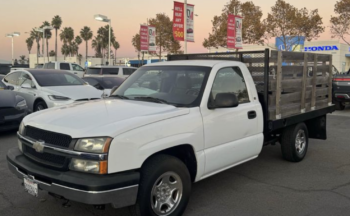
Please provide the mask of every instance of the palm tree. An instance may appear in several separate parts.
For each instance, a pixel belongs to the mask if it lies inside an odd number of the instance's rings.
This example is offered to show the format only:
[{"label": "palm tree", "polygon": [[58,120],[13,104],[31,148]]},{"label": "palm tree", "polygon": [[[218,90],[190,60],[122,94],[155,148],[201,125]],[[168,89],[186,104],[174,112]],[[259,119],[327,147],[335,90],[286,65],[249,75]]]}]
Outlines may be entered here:
[{"label": "palm tree", "polygon": [[49,54],[50,57],[52,57],[56,56],[56,54],[54,50],[51,50]]},{"label": "palm tree", "polygon": [[102,52],[103,48],[103,42],[101,37],[99,36],[95,36],[95,37],[92,41],[92,48],[94,49],[96,54],[94,55],[97,57],[102,57],[102,64],[103,62],[103,56]]},{"label": "palm tree", "polygon": [[92,39],[93,35],[93,33],[89,27],[85,26],[81,29],[80,34],[81,38],[86,42],[86,60],[87,62],[88,50],[88,41]]},{"label": "palm tree", "polygon": [[74,30],[70,27],[65,27],[61,32],[59,36],[60,36],[60,40],[65,44],[71,44],[72,40],[73,42],[74,36]]},{"label": "palm tree", "polygon": [[66,57],[68,54],[69,56],[70,51],[70,47],[66,44],[63,44],[61,48],[61,52],[64,56],[64,61]]},{"label": "palm tree", "polygon": [[82,38],[80,36],[76,36],[75,38],[75,42],[77,46],[76,49],[77,47],[76,54],[77,56],[78,54],[79,47],[82,42]]},{"label": "palm tree", "polygon": [[22,55],[21,55],[19,60],[20,64],[25,64],[26,60],[26,56]]},{"label": "palm tree", "polygon": [[37,45],[37,63],[38,65],[38,60],[40,53],[40,40],[42,36],[42,33],[35,30],[35,29],[34,27],[30,33],[30,37],[34,39],[36,41]]},{"label": "palm tree", "polygon": [[30,54],[33,44],[33,38],[30,37],[26,39],[27,48],[29,52],[29,54]]},{"label": "palm tree", "polygon": [[[51,30],[47,29],[45,30],[45,34],[46,46],[47,58],[49,58],[49,48],[48,39],[51,39],[52,35]],[[50,26],[50,23],[48,21],[44,21],[42,26],[39,28],[42,28],[46,26]]]},{"label": "palm tree", "polygon": [[77,43],[76,42],[72,42],[69,46],[70,54],[72,56],[74,56],[78,54],[78,48],[79,50]]},{"label": "palm tree", "polygon": [[62,20],[60,16],[56,15],[57,16],[54,16],[51,22],[52,27],[55,28],[55,61],[57,61],[57,34],[58,28],[59,30],[62,24]]},{"label": "palm tree", "polygon": [[113,41],[112,45],[115,50],[114,61],[115,62],[116,62],[117,50],[118,48],[119,50],[120,46],[119,42],[115,40],[116,41]]}]

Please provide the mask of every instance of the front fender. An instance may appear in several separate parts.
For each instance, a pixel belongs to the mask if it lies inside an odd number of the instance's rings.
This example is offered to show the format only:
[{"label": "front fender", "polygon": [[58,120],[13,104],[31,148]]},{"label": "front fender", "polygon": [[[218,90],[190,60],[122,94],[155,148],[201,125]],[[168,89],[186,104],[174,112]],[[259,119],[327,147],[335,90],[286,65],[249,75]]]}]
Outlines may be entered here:
[{"label": "front fender", "polygon": [[180,116],[175,118],[168,119],[135,129],[122,134],[114,138],[109,149],[108,166],[108,173],[115,173],[130,170],[139,169],[147,158],[157,153],[166,149],[184,144],[190,144],[196,152],[202,151],[204,147],[203,124],[201,115],[198,108],[192,108],[189,115]]}]

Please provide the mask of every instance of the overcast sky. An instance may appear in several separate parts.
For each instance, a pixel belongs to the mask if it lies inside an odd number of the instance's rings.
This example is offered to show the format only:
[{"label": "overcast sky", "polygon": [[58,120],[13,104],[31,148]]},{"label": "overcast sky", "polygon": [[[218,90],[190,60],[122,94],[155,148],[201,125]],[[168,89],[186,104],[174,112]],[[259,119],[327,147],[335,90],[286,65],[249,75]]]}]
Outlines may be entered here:
[{"label": "overcast sky", "polygon": [[[165,13],[172,18],[173,1],[169,0],[61,0],[0,0],[0,36],[0,59],[11,60],[11,39],[5,37],[5,34],[15,31],[21,32],[21,36],[14,39],[15,54],[15,58],[24,55],[28,56],[25,40],[30,36],[24,32],[28,32],[34,27],[39,27],[45,19],[50,22],[55,15],[59,15],[63,18],[63,23],[62,27],[72,27],[75,32],[75,36],[79,34],[80,30],[83,26],[90,26],[95,35],[97,29],[104,24],[93,19],[93,14],[102,14],[111,18],[116,37],[122,47],[118,51],[117,57],[134,57],[137,55],[131,43],[131,39],[134,34],[139,32],[139,24],[146,22],[147,18],[153,18],[158,13]],[[220,15],[224,5],[229,1],[227,0],[188,0],[187,2],[195,5],[195,14],[199,14],[195,19],[195,43],[189,43],[188,48],[189,53],[203,52],[207,51],[201,46],[204,39],[212,29],[211,22],[213,16]],[[327,27],[325,32],[321,35],[320,40],[324,40],[331,39],[329,27],[329,22],[331,15],[334,15],[334,5],[337,0],[288,0],[286,1],[298,8],[305,7],[309,9],[314,9],[318,8],[320,14],[323,18],[323,23]],[[275,0],[252,0],[256,5],[261,7],[265,17],[275,3]],[[49,42],[49,49],[54,51],[54,35]],[[85,51],[85,44],[82,43],[78,52],[84,55]],[[89,43],[89,55],[95,54]],[[35,43],[31,52],[36,53]],[[58,48],[60,51],[61,43],[59,40]]]}]

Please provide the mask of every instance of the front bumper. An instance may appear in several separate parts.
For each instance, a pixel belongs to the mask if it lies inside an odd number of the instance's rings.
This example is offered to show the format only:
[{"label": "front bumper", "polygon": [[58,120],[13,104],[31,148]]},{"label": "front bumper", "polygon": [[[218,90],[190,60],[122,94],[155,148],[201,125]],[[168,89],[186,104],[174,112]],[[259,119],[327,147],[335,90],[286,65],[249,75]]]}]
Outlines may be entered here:
[{"label": "front bumper", "polygon": [[0,131],[5,131],[14,129],[18,129],[18,128],[20,124],[23,119],[28,113],[27,109],[21,111],[18,111],[19,113],[12,115],[6,115],[2,116],[2,113],[0,116]]},{"label": "front bumper", "polygon": [[45,191],[64,197],[65,199],[87,204],[96,205],[111,204],[114,208],[119,208],[127,206],[134,205],[136,201],[140,176],[139,172],[132,171],[123,173],[103,175],[98,175],[88,174],[71,171],[60,171],[44,167],[37,164],[29,159],[20,152],[18,148],[14,148],[9,150],[7,155],[8,167],[19,179],[29,178],[38,184],[39,194],[43,191]]}]

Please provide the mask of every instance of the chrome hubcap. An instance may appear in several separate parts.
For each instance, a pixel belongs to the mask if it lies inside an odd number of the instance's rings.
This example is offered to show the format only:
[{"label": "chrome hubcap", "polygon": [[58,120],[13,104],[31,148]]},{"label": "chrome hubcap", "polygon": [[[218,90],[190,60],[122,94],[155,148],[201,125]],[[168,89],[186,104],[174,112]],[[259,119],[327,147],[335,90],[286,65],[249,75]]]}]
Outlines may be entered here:
[{"label": "chrome hubcap", "polygon": [[295,142],[295,145],[297,153],[301,154],[302,153],[305,151],[306,143],[305,131],[301,129],[300,129],[297,134]]},{"label": "chrome hubcap", "polygon": [[151,196],[151,202],[152,208],[155,213],[160,216],[165,216],[171,214],[177,207],[181,200],[183,191],[183,187],[182,182],[180,178],[176,173],[172,172],[167,172],[157,179],[152,189]]}]

